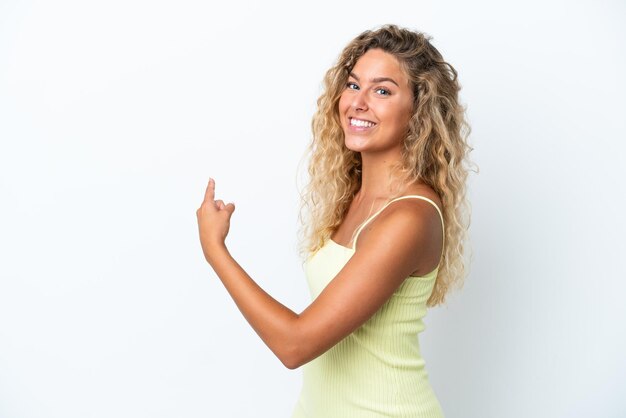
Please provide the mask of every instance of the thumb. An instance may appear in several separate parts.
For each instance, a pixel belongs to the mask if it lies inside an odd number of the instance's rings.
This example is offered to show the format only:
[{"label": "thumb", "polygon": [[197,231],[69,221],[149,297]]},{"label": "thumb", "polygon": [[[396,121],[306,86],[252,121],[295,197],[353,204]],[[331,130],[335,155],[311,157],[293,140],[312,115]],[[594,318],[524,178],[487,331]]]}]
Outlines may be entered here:
[{"label": "thumb", "polygon": [[235,207],[234,203],[230,203],[226,205],[225,206],[224,208],[231,216],[234,211],[235,211]]}]

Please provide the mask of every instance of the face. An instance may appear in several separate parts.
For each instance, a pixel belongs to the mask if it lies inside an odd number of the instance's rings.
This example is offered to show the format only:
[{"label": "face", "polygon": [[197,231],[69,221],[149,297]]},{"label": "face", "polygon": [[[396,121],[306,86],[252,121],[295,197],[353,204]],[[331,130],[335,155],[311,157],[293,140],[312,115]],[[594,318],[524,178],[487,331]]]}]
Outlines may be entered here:
[{"label": "face", "polygon": [[345,135],[345,145],[350,149],[357,152],[398,152],[408,131],[408,124],[412,115],[413,105],[413,94],[408,78],[397,59],[392,55],[379,49],[370,49],[360,57],[353,68],[339,102],[339,111],[341,124]]}]

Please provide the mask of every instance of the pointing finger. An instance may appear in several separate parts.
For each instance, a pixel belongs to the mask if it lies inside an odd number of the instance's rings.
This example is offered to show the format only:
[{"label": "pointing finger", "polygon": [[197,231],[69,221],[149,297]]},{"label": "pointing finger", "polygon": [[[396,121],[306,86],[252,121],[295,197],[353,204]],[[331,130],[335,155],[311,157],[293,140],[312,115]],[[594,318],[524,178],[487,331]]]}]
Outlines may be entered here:
[{"label": "pointing finger", "polygon": [[205,202],[212,202],[214,201],[215,187],[215,183],[213,179],[209,177],[209,182],[206,189],[204,199]]}]

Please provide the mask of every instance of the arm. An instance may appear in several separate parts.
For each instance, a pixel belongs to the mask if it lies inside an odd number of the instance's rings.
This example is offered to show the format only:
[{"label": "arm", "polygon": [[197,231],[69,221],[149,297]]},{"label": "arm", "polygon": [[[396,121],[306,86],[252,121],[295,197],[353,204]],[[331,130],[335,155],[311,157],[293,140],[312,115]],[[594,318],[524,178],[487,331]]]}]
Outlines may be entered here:
[{"label": "arm", "polygon": [[289,369],[297,367],[293,362],[294,355],[297,351],[296,346],[297,339],[293,331],[299,316],[294,312],[277,301],[262,289],[244,270],[229,253],[225,245],[221,245],[211,249],[207,260],[218,276],[245,318],[269,348],[280,360]]},{"label": "arm", "polygon": [[297,314],[278,302],[259,287],[232,257],[224,244],[229,222],[234,206],[214,200],[214,182],[210,181],[202,207],[197,211],[201,240],[205,256],[246,319],[261,338],[286,367],[294,369],[324,353],[364,323],[384,304],[407,276],[417,269],[427,271],[434,269],[438,260],[441,242],[441,230],[438,215],[433,207],[420,201],[397,201],[382,213],[362,232],[357,251],[344,267],[313,302],[302,313]]}]

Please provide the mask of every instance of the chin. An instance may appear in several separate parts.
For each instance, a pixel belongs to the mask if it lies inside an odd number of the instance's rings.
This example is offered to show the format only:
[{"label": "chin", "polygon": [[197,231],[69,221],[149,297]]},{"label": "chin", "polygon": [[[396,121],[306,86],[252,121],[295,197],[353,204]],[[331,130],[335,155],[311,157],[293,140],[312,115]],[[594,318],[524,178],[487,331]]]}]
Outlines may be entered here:
[{"label": "chin", "polygon": [[346,137],[345,136],[344,145],[350,150],[356,152],[361,152],[367,149],[367,141],[363,140],[362,138]]}]

